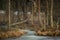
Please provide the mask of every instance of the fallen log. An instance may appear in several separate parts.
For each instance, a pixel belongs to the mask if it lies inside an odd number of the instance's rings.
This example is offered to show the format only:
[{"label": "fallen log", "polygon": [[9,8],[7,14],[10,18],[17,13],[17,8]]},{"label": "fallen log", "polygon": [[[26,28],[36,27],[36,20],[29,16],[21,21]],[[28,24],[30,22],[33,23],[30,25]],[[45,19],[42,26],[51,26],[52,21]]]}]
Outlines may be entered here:
[{"label": "fallen log", "polygon": [[19,22],[11,24],[10,26],[14,25],[21,24],[28,21],[28,19],[25,20],[20,22]]}]

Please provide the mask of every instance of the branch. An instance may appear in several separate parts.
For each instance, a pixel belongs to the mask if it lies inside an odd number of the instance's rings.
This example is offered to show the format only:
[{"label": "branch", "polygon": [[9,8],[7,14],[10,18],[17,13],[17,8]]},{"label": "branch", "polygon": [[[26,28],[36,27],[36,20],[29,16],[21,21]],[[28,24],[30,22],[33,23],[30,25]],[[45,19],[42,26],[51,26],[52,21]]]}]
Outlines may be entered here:
[{"label": "branch", "polygon": [[20,22],[19,22],[11,24],[10,26],[14,25],[21,24],[27,21],[28,19],[25,20]]}]

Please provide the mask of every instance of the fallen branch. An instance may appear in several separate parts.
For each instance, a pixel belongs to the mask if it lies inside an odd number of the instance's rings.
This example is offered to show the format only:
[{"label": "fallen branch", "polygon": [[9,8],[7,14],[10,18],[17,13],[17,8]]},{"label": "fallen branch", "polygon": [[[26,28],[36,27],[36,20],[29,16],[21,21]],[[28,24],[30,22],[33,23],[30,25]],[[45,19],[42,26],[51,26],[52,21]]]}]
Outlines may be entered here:
[{"label": "fallen branch", "polygon": [[10,26],[14,25],[21,24],[27,21],[28,19],[25,20],[20,22],[19,22],[11,24]]}]

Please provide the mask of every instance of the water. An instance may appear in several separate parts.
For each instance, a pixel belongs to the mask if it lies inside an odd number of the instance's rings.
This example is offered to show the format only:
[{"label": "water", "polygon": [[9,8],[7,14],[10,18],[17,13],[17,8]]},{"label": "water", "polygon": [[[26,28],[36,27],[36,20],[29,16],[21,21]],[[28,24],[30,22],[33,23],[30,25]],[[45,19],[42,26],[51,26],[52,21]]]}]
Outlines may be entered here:
[{"label": "water", "polygon": [[4,40],[60,40],[60,37],[54,37],[42,36],[36,36],[34,31],[26,30],[23,31],[29,32],[27,34],[22,36],[22,37],[17,38],[13,38],[3,39]]}]

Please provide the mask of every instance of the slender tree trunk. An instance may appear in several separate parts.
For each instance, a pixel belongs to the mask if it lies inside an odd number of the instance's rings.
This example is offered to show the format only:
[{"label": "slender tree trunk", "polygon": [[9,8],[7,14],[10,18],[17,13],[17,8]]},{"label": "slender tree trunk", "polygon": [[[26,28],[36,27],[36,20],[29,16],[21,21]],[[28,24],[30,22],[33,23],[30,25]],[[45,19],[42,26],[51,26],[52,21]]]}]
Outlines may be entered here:
[{"label": "slender tree trunk", "polygon": [[51,0],[51,26],[53,29],[53,0]]},{"label": "slender tree trunk", "polygon": [[[34,12],[33,9],[34,9],[34,6],[33,6],[34,4],[32,3],[32,24],[34,24]],[[32,1],[33,2],[33,1]]]},{"label": "slender tree trunk", "polygon": [[17,8],[18,12],[17,17],[17,22],[21,21],[20,20],[19,16],[20,17],[19,15],[20,11],[20,2],[21,1],[17,0],[17,6],[18,4]]},{"label": "slender tree trunk", "polygon": [[44,30],[46,30],[46,21],[45,12],[44,15]]},{"label": "slender tree trunk", "polygon": [[58,17],[57,26],[57,31],[59,28],[59,19]]},{"label": "slender tree trunk", "polygon": [[34,2],[33,0],[34,6],[34,14],[33,12],[34,17],[34,23],[35,25],[34,26],[35,31],[36,29],[36,24],[35,24],[36,21],[35,20],[38,18],[35,18],[36,17],[37,9],[37,0],[35,0]]},{"label": "slender tree trunk", "polygon": [[12,19],[11,17],[11,23],[12,23],[16,22],[14,20],[14,6],[15,8],[14,4],[15,6],[15,1],[12,0],[11,3],[12,4],[13,4],[11,8],[12,9],[11,14]]},{"label": "slender tree trunk", "polygon": [[26,8],[26,0],[23,0],[24,4],[23,2],[24,6],[23,5],[24,10],[23,8],[24,15],[23,13],[24,17],[24,21],[27,17]]},{"label": "slender tree trunk", "polygon": [[47,28],[49,24],[49,9],[48,4],[48,0],[46,0],[47,8],[46,6],[47,10]]},{"label": "slender tree trunk", "polygon": [[[27,14],[26,9],[27,11],[26,6],[26,0],[23,0],[24,4],[23,2],[23,9],[22,7],[23,13],[23,21],[27,19]],[[23,26],[25,29],[24,23]]]},{"label": "slender tree trunk", "polygon": [[40,26],[43,27],[43,24],[41,19],[40,10],[40,0],[38,0],[38,18]]},{"label": "slender tree trunk", "polygon": [[8,0],[8,5],[9,3],[8,7],[9,19],[9,30],[10,28],[11,21],[10,16],[10,7],[11,3],[10,5],[10,0]]}]

